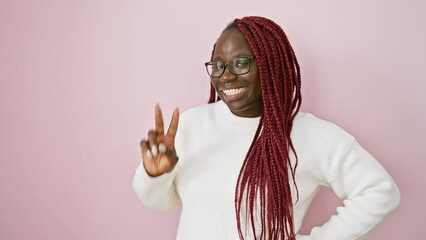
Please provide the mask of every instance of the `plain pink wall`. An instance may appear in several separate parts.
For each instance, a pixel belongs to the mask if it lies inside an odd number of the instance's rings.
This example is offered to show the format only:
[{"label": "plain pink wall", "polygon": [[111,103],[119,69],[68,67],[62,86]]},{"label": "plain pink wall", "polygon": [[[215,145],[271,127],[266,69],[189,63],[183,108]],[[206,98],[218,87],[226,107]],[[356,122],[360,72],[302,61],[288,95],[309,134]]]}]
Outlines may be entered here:
[{"label": "plain pink wall", "polygon": [[[131,178],[140,159],[138,142],[153,125],[153,106],[157,101],[162,105],[167,119],[175,105],[183,110],[206,102],[209,94],[209,83],[203,64],[209,58],[212,45],[225,25],[234,18],[246,15],[262,15],[272,18],[285,29],[299,58],[302,68],[304,101],[303,109],[340,125],[353,134],[388,170],[398,183],[402,194],[402,205],[376,231],[369,239],[425,239],[424,221],[426,189],[423,185],[426,181],[425,168],[426,112],[424,91],[426,87],[426,33],[424,29],[426,4],[422,1],[351,0],[347,1],[285,1],[221,0],[210,2],[194,0],[168,1],[121,0],[111,1],[45,1],[1,0],[0,8],[0,239],[59,239],[63,240],[174,239],[180,208],[165,212],[151,211],[140,204],[131,189]],[[307,217],[303,231],[326,220],[338,202],[328,189],[321,193]]]}]

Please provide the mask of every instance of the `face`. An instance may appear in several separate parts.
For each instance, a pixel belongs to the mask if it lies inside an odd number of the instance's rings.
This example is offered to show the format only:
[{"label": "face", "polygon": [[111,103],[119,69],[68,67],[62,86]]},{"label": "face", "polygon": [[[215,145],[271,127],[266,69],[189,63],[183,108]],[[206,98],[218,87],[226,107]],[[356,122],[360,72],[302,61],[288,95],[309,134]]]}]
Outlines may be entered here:
[{"label": "face", "polygon": [[[222,100],[235,115],[243,117],[257,117],[262,115],[263,109],[260,84],[260,80],[257,61],[253,60],[250,66],[250,70],[248,73],[241,75],[235,75],[226,68],[223,74],[220,78],[211,78],[211,81],[217,93]],[[212,61],[219,61],[223,63],[227,63],[231,60],[243,56],[253,56],[253,53],[243,34],[238,29],[230,29],[224,31],[216,42],[216,46],[213,55]]]}]

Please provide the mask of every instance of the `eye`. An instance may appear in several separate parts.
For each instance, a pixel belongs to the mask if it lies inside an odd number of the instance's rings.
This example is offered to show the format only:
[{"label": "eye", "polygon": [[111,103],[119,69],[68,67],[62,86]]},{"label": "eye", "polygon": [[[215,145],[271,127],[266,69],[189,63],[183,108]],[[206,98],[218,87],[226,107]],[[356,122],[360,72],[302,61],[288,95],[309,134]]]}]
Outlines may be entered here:
[{"label": "eye", "polygon": [[212,67],[214,68],[212,69],[219,70],[220,70],[224,68],[224,64],[221,62],[213,62]]},{"label": "eye", "polygon": [[239,57],[241,58],[237,58],[233,60],[233,65],[238,68],[242,68],[246,67],[249,63],[249,59],[246,57]]}]

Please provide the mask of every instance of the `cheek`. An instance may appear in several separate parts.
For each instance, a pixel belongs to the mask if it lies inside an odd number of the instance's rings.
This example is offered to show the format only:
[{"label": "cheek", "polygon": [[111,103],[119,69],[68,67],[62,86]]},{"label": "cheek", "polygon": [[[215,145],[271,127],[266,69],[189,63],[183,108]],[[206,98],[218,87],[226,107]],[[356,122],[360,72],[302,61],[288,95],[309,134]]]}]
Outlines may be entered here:
[{"label": "cheek", "polygon": [[256,89],[256,96],[258,99],[262,99],[262,92],[260,84],[260,80],[257,84]]}]

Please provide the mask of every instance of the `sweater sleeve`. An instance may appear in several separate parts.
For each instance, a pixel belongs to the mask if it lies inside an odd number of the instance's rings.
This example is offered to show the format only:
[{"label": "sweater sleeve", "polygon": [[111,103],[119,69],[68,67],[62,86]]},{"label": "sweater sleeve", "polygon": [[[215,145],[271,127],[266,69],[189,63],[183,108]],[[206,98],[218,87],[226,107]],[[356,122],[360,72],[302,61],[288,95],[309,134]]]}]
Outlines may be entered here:
[{"label": "sweater sleeve", "polygon": [[147,174],[142,164],[137,167],[133,180],[133,189],[135,193],[143,204],[149,208],[160,210],[164,210],[169,209],[175,205],[180,201],[175,189],[173,181],[176,174],[176,168],[172,171],[156,177],[152,177]]},{"label": "sweater sleeve", "polygon": [[353,138],[346,151],[339,160],[327,182],[333,189],[336,195],[343,200],[343,206],[337,207],[337,214],[332,216],[323,226],[313,228],[310,235],[306,236],[299,235],[297,240],[354,240],[363,239],[390,213],[397,207],[400,201],[400,193],[394,181],[381,164],[354,140]]}]

